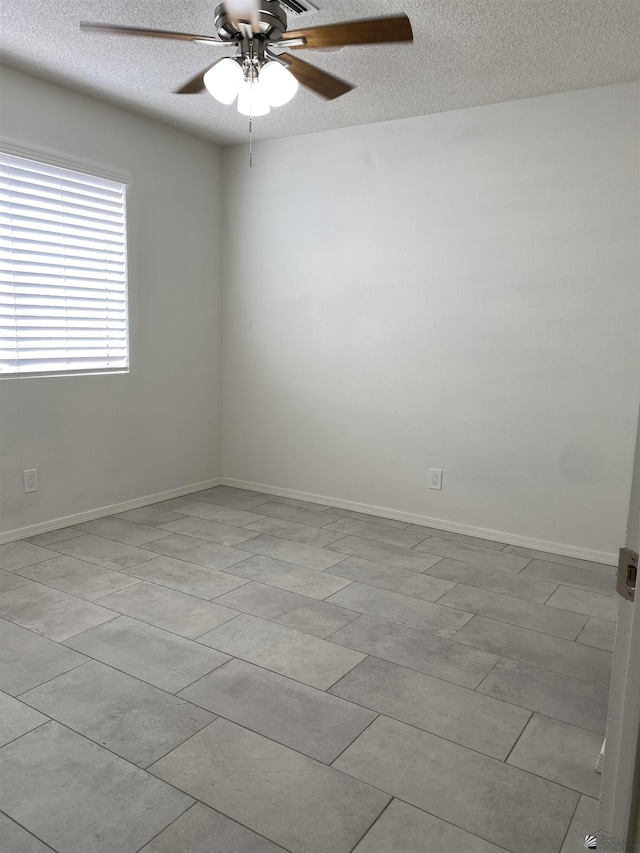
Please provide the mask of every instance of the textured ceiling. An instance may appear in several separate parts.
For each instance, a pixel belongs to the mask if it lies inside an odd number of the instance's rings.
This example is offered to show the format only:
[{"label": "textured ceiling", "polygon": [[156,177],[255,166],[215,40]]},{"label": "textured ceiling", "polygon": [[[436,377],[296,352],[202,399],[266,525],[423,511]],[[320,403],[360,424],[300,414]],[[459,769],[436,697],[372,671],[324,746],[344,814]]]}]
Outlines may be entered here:
[{"label": "textured ceiling", "polygon": [[[412,45],[356,46],[330,52],[301,51],[298,55],[356,84],[356,90],[330,103],[302,89],[291,103],[254,122],[255,138],[266,139],[499,102],[632,80],[640,77],[640,3],[636,0],[314,0],[321,11],[290,17],[290,28],[406,12],[414,25],[415,41]],[[80,19],[144,27],[213,34],[213,12],[218,0],[4,0],[0,0],[0,61],[162,119],[225,145],[247,140],[247,120],[232,107],[222,106],[207,94],[177,97],[171,91],[220,56],[223,51],[200,44],[79,33]]]}]

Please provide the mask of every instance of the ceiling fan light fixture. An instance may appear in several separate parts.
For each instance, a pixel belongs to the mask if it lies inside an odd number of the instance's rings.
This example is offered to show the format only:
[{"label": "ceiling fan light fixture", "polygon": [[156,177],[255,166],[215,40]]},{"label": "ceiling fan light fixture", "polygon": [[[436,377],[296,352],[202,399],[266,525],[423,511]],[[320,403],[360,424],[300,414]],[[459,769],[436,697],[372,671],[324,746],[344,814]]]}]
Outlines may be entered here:
[{"label": "ceiling fan light fixture", "polygon": [[286,104],[294,97],[297,92],[299,84],[295,77],[281,64],[275,61],[269,61],[261,69],[259,75],[260,86],[265,87],[267,97],[271,106],[278,107]]},{"label": "ceiling fan light fixture", "polygon": [[235,99],[244,83],[244,75],[241,66],[233,58],[225,58],[218,62],[206,72],[203,78],[204,84],[211,95],[222,104],[230,105]]},{"label": "ceiling fan light fixture", "polygon": [[247,79],[242,84],[238,96],[238,102],[237,107],[239,112],[243,115],[253,117],[267,115],[270,111],[270,105],[268,96],[266,91],[258,80]]}]

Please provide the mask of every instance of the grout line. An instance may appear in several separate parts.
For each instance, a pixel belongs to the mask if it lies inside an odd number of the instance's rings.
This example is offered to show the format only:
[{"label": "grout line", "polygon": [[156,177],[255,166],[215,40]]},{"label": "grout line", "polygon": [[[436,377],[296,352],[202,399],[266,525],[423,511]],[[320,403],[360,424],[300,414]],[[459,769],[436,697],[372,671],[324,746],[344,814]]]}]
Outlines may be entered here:
[{"label": "grout line", "polygon": [[[89,659],[78,664],[65,671],[43,681],[12,697],[18,699],[22,702],[30,707],[32,707],[28,701],[23,698],[26,693],[39,688],[62,676],[66,675],[94,661],[91,657]],[[83,654],[79,652],[75,652],[78,654]]]},{"label": "grout line", "polygon": [[[483,676],[481,680],[475,688],[473,688],[474,692],[479,692],[480,687],[489,676],[495,669],[499,663],[503,660],[504,656],[502,655],[497,655],[497,660],[493,664],[487,673]],[[488,695],[487,693],[482,695]],[[514,702],[509,704],[515,704]],[[472,646],[468,648],[473,648]]]},{"label": "grout line", "polygon": [[[494,755],[492,755],[477,748],[461,742],[452,738],[421,726],[384,711],[379,710],[370,706],[362,704],[363,703],[352,698],[348,699],[336,693],[328,694],[341,699],[344,701],[377,714],[377,718],[381,716],[412,728],[419,732],[439,738],[439,739],[463,748],[469,751],[486,757],[502,763],[506,763],[508,757],[511,753],[515,744],[510,748],[508,753],[507,758],[502,759]],[[511,702],[493,697],[486,694],[477,694],[494,700],[502,704],[518,710],[523,710],[529,712],[529,716],[523,726],[516,739],[516,743],[520,738],[524,729],[529,722],[532,716],[536,713],[530,709],[517,705]],[[375,722],[373,719],[370,724],[353,740],[349,746],[353,744],[361,734]],[[460,685],[452,684],[453,687],[459,687],[464,690],[470,690],[470,692],[475,692],[470,688],[466,688]],[[328,689],[331,690],[340,682],[336,682],[337,683]],[[348,747],[345,747],[340,754],[341,755]],[[349,675],[351,671],[344,676],[345,677]],[[566,721],[558,721],[562,723]],[[339,755],[334,761],[338,759]],[[551,719],[557,719],[549,717]]]},{"label": "grout line", "polygon": [[3,815],[45,846],[49,850],[54,851],[54,853],[60,853],[57,850],[45,842],[38,836],[30,830],[29,830],[24,826],[16,819],[3,810],[0,810],[0,814]]},{"label": "grout line", "polygon": [[[378,712],[372,711],[376,716],[350,741],[348,745],[343,748],[332,760],[328,766],[332,767],[333,769],[338,770],[339,768],[334,767],[335,762],[357,741],[382,715]],[[364,707],[363,705],[359,707]],[[371,708],[367,710],[372,710]],[[343,770],[339,772],[344,772]]]},{"label": "grout line", "polygon": [[[569,822],[561,845],[559,849],[559,853],[563,850],[565,844],[572,824],[575,818],[578,809],[580,804],[582,794],[578,799],[578,800],[572,814]],[[599,796],[597,799],[599,802]]]},{"label": "grout line", "polygon": [[190,805],[180,814],[158,832],[151,838],[145,841],[136,851],[136,853],[141,853],[146,846],[150,844],[160,835],[188,813],[192,809],[200,802],[198,800]]},{"label": "grout line", "polygon": [[352,848],[350,848],[350,853],[353,853],[358,846],[362,843],[364,839],[378,822],[392,803],[393,803],[394,799],[393,795],[390,795],[390,799],[378,815],[365,831],[360,837]]},{"label": "grout line", "polygon": [[[476,616],[491,621],[510,626],[517,629],[528,631],[556,640],[560,640],[570,643],[575,643],[576,638],[572,638],[563,637],[533,628],[506,621],[493,616],[486,616],[481,613],[471,613],[472,616]],[[469,620],[463,625],[457,629],[450,639],[452,639],[469,624],[471,620]],[[570,611],[564,611],[574,616],[580,616],[584,614],[577,614]],[[459,610],[459,608],[454,608],[447,605],[439,605],[448,607],[452,610]],[[506,600],[516,597],[505,595]],[[578,631],[579,636],[584,627],[584,624]],[[535,604],[535,602],[524,602],[526,603]],[[467,613],[470,611],[458,611]],[[539,605],[538,606],[543,607],[546,605]],[[560,608],[555,608],[560,612]],[[472,589],[477,589],[473,586]]]},{"label": "grout line", "polygon": [[[502,851],[505,853],[513,853],[495,842],[491,840],[486,836],[481,836],[474,833],[467,829],[431,812],[424,808],[415,805],[399,796],[395,795],[394,799],[417,810],[434,818],[439,821],[464,832],[474,837],[493,845],[498,851]],[[447,853],[447,851],[442,851],[442,853]]]},{"label": "grout line", "polygon": [[[512,746],[503,760],[503,763],[507,764],[510,757],[515,748],[521,739],[523,735],[525,730],[533,718],[535,712],[532,711],[515,740]],[[485,694],[478,694],[481,695],[487,695]]]},{"label": "grout line", "polygon": [[[51,722],[58,722],[42,712],[38,712],[47,717],[47,719],[27,731],[23,732],[19,735],[17,735],[4,743],[2,745],[1,749],[3,749],[11,744],[12,744],[24,737],[36,731]],[[26,706],[30,708],[32,706]]]}]

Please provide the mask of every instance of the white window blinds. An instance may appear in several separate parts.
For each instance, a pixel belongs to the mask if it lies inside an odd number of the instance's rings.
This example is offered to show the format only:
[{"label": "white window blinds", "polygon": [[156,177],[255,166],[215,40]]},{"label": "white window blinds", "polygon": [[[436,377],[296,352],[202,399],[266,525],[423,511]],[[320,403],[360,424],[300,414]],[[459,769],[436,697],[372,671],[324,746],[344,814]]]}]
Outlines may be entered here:
[{"label": "white window blinds", "polygon": [[126,230],[126,185],[106,179],[0,152],[0,376],[121,371],[128,369]]}]

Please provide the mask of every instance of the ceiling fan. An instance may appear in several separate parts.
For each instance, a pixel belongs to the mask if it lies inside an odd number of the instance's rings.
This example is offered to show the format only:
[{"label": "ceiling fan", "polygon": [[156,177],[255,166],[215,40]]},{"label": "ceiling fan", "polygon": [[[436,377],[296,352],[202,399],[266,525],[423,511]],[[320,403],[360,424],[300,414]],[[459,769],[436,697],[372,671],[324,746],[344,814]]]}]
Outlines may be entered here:
[{"label": "ceiling fan", "polygon": [[85,22],[80,22],[80,29],[85,32],[187,41],[223,48],[234,47],[236,54],[219,59],[175,91],[177,95],[195,94],[207,89],[220,103],[231,104],[238,97],[238,110],[249,117],[264,115],[274,106],[281,106],[293,98],[300,83],[330,101],[354,89],[351,84],[286,52],[275,51],[339,47],[357,45],[413,41],[412,26],[406,15],[361,20],[295,30],[287,30],[287,15],[278,0],[226,0],[215,9],[214,24],[217,35],[212,36]]}]

